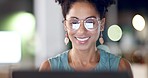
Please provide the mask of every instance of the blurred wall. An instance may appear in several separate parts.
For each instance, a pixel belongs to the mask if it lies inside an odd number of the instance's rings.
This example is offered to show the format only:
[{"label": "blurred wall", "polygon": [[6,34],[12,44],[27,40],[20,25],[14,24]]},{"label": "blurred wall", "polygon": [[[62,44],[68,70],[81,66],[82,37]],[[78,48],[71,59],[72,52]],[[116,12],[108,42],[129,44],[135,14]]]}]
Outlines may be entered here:
[{"label": "blurred wall", "polygon": [[36,63],[36,67],[40,67],[39,66],[43,60],[47,59],[49,57],[57,54],[63,51],[67,47],[64,44],[64,31],[62,22],[62,18],[61,9],[57,2],[56,4],[54,0],[34,0],[34,8],[37,22],[36,33],[36,57],[35,59]]}]

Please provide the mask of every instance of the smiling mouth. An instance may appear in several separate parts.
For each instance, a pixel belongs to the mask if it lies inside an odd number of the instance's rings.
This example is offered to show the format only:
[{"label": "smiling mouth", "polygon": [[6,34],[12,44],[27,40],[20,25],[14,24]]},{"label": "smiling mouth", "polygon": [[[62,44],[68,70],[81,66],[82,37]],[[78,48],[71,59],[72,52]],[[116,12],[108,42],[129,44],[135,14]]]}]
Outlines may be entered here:
[{"label": "smiling mouth", "polygon": [[80,38],[81,37],[77,37],[75,38],[79,41],[85,41],[89,39],[91,37]]}]

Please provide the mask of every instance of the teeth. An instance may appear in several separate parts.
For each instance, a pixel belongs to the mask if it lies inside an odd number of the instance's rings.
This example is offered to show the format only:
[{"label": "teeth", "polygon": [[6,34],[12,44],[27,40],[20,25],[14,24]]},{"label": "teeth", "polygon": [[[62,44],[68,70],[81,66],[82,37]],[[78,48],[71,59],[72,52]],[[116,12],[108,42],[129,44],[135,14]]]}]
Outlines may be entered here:
[{"label": "teeth", "polygon": [[86,38],[77,38],[77,40],[82,41],[88,40],[90,38],[88,37]]}]

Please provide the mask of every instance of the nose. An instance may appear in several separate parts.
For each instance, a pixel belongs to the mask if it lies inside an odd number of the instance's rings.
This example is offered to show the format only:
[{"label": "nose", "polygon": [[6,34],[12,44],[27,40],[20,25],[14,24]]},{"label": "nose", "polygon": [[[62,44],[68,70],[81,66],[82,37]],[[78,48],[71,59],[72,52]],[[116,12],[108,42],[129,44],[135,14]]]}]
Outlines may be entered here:
[{"label": "nose", "polygon": [[84,25],[84,21],[81,21],[80,23],[80,27],[77,31],[77,33],[81,34],[85,34],[87,31],[87,30]]}]

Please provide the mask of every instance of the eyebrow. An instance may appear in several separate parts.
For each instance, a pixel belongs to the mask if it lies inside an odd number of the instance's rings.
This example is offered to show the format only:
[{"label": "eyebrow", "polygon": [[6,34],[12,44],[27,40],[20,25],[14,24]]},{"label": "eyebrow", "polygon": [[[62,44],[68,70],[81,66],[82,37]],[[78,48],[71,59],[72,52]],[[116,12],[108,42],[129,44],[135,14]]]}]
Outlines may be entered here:
[{"label": "eyebrow", "polygon": [[[94,16],[88,16],[90,17],[86,17],[85,19],[92,18],[98,18]],[[73,18],[80,19],[77,17],[73,16],[67,19]]]},{"label": "eyebrow", "polygon": [[94,16],[90,16],[84,19],[93,18],[98,18]]}]

